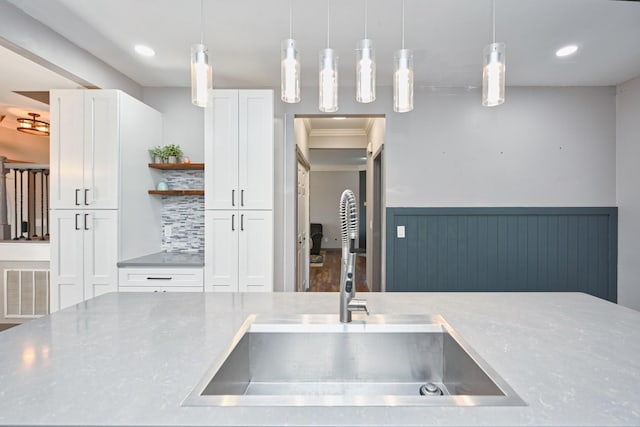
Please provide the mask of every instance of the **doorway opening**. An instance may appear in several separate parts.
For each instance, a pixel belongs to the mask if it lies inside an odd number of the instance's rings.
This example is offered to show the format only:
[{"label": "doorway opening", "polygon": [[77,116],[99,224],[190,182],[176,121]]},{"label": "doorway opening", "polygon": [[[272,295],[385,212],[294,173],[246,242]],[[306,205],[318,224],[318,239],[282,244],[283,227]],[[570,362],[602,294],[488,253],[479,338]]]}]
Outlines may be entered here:
[{"label": "doorway opening", "polygon": [[339,290],[341,251],[341,239],[338,209],[341,192],[348,188],[355,193],[359,208],[359,235],[357,240],[356,291],[379,291],[383,290],[382,277],[382,247],[384,204],[383,153],[385,130],[385,119],[383,115],[367,116],[296,116],[294,122],[297,159],[296,237],[296,291],[334,292]]}]

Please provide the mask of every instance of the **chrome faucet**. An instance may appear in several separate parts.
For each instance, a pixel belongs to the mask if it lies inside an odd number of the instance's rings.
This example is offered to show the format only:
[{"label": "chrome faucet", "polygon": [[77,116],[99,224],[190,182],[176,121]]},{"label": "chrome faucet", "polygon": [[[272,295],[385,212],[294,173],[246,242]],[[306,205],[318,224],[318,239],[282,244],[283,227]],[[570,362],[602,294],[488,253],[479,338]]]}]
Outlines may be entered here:
[{"label": "chrome faucet", "polygon": [[351,322],[352,318],[351,311],[364,311],[369,314],[366,300],[355,299],[355,240],[357,236],[358,228],[358,215],[356,199],[354,194],[351,190],[347,189],[342,194],[340,201],[340,213],[341,227],[342,249],[340,289],[340,322],[345,323]]}]

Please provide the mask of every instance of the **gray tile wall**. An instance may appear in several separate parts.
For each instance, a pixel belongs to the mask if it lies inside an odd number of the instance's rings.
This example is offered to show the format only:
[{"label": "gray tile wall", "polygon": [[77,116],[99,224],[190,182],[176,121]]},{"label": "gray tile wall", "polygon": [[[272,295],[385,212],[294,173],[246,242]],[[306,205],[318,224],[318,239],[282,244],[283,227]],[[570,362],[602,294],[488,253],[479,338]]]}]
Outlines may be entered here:
[{"label": "gray tile wall", "polygon": [[[162,251],[171,252],[195,252],[204,251],[204,196],[162,196]],[[169,189],[204,189],[204,176],[203,171],[179,170],[168,170],[162,172],[162,178],[168,185]],[[164,232],[167,226],[171,226],[171,237]]]}]

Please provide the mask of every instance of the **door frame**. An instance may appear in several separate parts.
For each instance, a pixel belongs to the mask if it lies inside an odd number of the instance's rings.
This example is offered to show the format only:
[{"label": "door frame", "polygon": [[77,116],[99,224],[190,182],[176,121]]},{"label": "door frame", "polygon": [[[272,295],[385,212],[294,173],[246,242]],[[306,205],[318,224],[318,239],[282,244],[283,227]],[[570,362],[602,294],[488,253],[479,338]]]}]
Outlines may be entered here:
[{"label": "door frame", "polygon": [[[296,258],[295,256],[296,265],[295,276],[296,282],[294,287],[296,291],[301,292],[308,291],[310,283],[310,248],[309,244],[310,236],[310,212],[309,207],[310,203],[309,184],[309,176],[311,168],[310,164],[296,144],[297,163],[296,166],[296,186],[295,184],[296,192],[295,210],[296,226],[296,243],[298,240],[298,232],[299,216],[300,214],[297,194],[298,182],[298,169],[300,166],[306,171],[307,175],[306,208],[306,213],[305,232],[306,239],[303,244],[304,258],[303,264],[301,267],[298,262],[297,248],[297,242],[296,244]],[[304,279],[305,284],[304,289],[300,289],[300,285],[297,280],[300,276],[300,269],[303,269]]]}]

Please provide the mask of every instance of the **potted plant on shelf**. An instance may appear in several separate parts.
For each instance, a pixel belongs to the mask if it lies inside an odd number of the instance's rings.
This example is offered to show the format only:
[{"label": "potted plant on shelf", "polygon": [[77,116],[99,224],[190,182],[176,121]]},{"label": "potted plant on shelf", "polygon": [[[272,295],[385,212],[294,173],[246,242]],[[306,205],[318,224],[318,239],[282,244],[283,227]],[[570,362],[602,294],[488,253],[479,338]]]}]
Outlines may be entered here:
[{"label": "potted plant on shelf", "polygon": [[153,163],[163,163],[163,148],[159,146],[157,146],[148,150],[149,153],[151,157]]},{"label": "potted plant on shelf", "polygon": [[168,163],[177,163],[181,157],[182,157],[183,153],[179,145],[170,144],[163,147],[163,153],[164,157],[168,159]]}]

